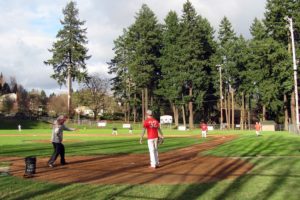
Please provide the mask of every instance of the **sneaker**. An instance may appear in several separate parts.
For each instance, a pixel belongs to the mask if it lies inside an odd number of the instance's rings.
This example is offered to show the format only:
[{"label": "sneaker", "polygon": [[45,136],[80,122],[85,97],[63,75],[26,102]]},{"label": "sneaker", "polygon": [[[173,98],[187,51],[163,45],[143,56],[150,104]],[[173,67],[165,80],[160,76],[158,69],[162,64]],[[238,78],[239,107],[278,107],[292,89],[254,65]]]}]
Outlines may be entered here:
[{"label": "sneaker", "polygon": [[148,168],[152,169],[156,169],[158,167],[154,166],[149,166]]},{"label": "sneaker", "polygon": [[50,163],[47,165],[51,168],[53,168],[55,166],[51,163]]}]

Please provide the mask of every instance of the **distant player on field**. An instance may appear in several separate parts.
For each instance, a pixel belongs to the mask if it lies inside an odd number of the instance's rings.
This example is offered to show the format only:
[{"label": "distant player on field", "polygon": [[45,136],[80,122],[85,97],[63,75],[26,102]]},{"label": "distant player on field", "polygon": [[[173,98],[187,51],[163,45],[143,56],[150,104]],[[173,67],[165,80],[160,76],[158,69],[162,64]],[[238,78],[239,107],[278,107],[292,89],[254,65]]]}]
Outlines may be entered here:
[{"label": "distant player on field", "polygon": [[112,135],[118,135],[117,127],[115,126],[113,126],[112,133]]},{"label": "distant player on field", "polygon": [[261,128],[261,124],[258,122],[257,121],[255,125],[256,135],[259,136],[260,134]]},{"label": "distant player on field", "polygon": [[200,126],[202,134],[202,138],[206,138],[207,133],[208,129],[208,126],[207,125],[203,120],[200,124]]},{"label": "distant player on field", "polygon": [[131,124],[130,125],[129,130],[129,134],[133,134],[133,128]]}]

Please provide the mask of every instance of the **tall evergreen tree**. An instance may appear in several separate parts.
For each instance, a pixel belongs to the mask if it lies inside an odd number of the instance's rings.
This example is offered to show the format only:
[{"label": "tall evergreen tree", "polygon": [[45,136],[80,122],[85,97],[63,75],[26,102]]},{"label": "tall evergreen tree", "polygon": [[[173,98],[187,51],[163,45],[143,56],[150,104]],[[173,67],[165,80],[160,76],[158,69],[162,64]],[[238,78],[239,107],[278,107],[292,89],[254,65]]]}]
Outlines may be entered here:
[{"label": "tall evergreen tree", "polygon": [[78,19],[79,11],[76,7],[76,2],[70,1],[63,10],[64,18],[61,22],[63,27],[56,36],[57,40],[49,50],[52,54],[52,58],[44,62],[47,65],[53,66],[54,74],[50,76],[57,81],[59,85],[68,83],[68,113],[70,116],[71,108],[71,97],[72,87],[71,82],[76,80],[80,82],[86,79],[88,75],[87,74],[86,63],[84,62],[92,56],[87,55],[88,50],[85,46],[87,43],[86,30],[88,29],[82,27],[86,21],[81,21]]},{"label": "tall evergreen tree", "polygon": [[[236,80],[237,76],[236,75],[238,71],[235,54],[237,50],[236,45],[237,36],[233,29],[231,24],[227,17],[224,17],[221,21],[218,34],[219,44],[217,54],[218,58],[219,56],[219,61],[222,65],[222,74],[224,85],[224,101],[227,126],[230,127],[234,126],[234,92],[236,84]],[[231,105],[232,113],[230,110],[230,104]]]},{"label": "tall evergreen tree", "polygon": [[40,98],[41,104],[42,113],[39,114],[42,114],[46,113],[46,111],[48,99],[47,95],[43,89],[40,94]]},{"label": "tall evergreen tree", "polygon": [[11,90],[9,84],[5,82],[3,85],[2,92],[2,94],[7,94],[11,93]]},{"label": "tall evergreen tree", "polygon": [[160,62],[161,66],[162,78],[160,81],[159,86],[160,87],[157,93],[162,96],[170,102],[173,111],[175,122],[175,126],[178,126],[179,120],[178,121],[179,116],[178,109],[180,107],[181,101],[180,103],[181,98],[179,98],[181,95],[181,88],[180,81],[177,80],[180,76],[180,60],[179,53],[178,49],[180,49],[178,41],[180,35],[180,31],[179,20],[176,12],[170,11],[165,19],[165,24],[163,28],[163,33],[162,46]]},{"label": "tall evergreen tree", "polygon": [[299,0],[267,0],[265,16],[264,23],[267,29],[267,33],[274,39],[277,41],[286,45],[288,45],[289,36],[288,29],[286,28],[288,23],[286,19],[286,17],[292,17],[296,22],[295,25],[295,30],[297,30],[298,34],[300,30],[299,28],[300,22],[298,22],[299,10],[299,4],[300,6]]},{"label": "tall evergreen tree", "polygon": [[234,71],[235,67],[235,63],[233,57],[235,52],[233,47],[234,43],[237,39],[236,33],[234,31],[230,22],[227,17],[224,17],[220,23],[218,35],[219,43],[218,53],[220,61],[224,63],[224,78],[227,83],[232,85],[234,83],[233,79],[234,77],[232,71]]},{"label": "tall evergreen tree", "polygon": [[237,37],[236,38],[236,33],[234,31],[231,23],[227,17],[226,16],[221,20],[219,28],[218,37],[221,46],[227,45],[226,44],[226,43],[234,41]]},{"label": "tall evergreen tree", "polygon": [[[181,30],[181,34],[179,40],[180,50],[179,48],[180,56],[180,69],[181,75],[179,81],[182,85],[183,90],[184,100],[188,102],[189,114],[189,127],[193,129],[194,127],[194,105],[196,101],[199,106],[203,103],[203,100],[207,91],[209,83],[207,80],[209,67],[208,62],[210,56],[212,52],[209,50],[213,48],[211,48],[208,38],[211,37],[212,29],[209,25],[208,21],[197,15],[195,10],[191,3],[188,0],[183,6],[183,14],[180,22]],[[209,48],[206,47],[209,43]]]},{"label": "tall evergreen tree", "polygon": [[[259,20],[255,19],[250,29],[251,33],[253,37],[249,45],[249,49],[247,69],[246,76],[244,77],[246,82],[254,83],[250,92],[256,96],[257,104],[261,104],[262,110],[262,119],[268,118],[272,117],[272,113],[278,115],[283,111],[283,96],[287,90],[290,90],[292,85],[289,78],[288,78],[292,71],[288,67],[288,60],[289,56],[283,45],[273,39],[266,34],[266,28]],[[268,111],[269,115],[270,116],[266,116],[266,111]]]},{"label": "tall evergreen tree", "polygon": [[[247,91],[249,86],[249,82],[245,82],[243,77],[242,76],[246,69],[247,60],[247,56],[249,52],[248,47],[248,43],[243,36],[239,36],[233,43],[232,50],[231,56],[232,55],[231,59],[234,63],[234,67],[230,70],[230,77],[235,77],[233,78],[232,79],[232,88],[234,89],[232,92],[232,109],[232,124],[234,124],[236,117],[234,114],[237,110],[240,110],[240,125],[242,129],[244,129],[245,121],[245,112],[246,114],[245,105],[245,96],[247,95]],[[246,87],[244,86],[247,85]]]},{"label": "tall evergreen tree", "polygon": [[215,105],[217,104],[211,102],[216,102],[216,96],[214,96],[213,77],[213,68],[215,68],[215,65],[213,61],[213,56],[216,52],[216,47],[217,45],[214,39],[214,30],[208,21],[208,20],[200,16],[197,17],[198,25],[198,30],[200,38],[200,42],[202,47],[202,53],[199,58],[201,62],[202,68],[202,77],[197,85],[196,91],[194,93],[194,97],[195,111],[201,111],[200,116],[202,120],[208,121],[213,114],[215,110]]},{"label": "tall evergreen tree", "polygon": [[29,115],[29,95],[25,88],[21,85],[18,85],[17,96],[18,112],[21,112]]},{"label": "tall evergreen tree", "polygon": [[[111,79],[112,89],[114,92],[114,96],[117,100],[119,102],[123,105],[125,104],[125,105],[129,103],[130,99],[131,93],[129,93],[130,90],[130,86],[132,86],[131,80],[131,76],[129,73],[128,64],[127,66],[128,60],[128,49],[126,44],[126,40],[128,36],[128,32],[124,28],[123,35],[119,36],[114,42],[114,49],[115,55],[113,59],[108,63],[109,65],[109,73],[112,74],[116,74],[114,75],[116,76]],[[127,121],[128,119],[124,120]],[[129,112],[128,115],[130,115]]]},{"label": "tall evergreen tree", "polygon": [[4,78],[2,73],[1,71],[0,78],[0,86],[2,86],[4,82]]},{"label": "tall evergreen tree", "polygon": [[255,40],[262,40],[266,38],[267,36],[267,31],[265,26],[261,21],[256,18],[255,18],[250,28],[250,32],[252,36],[252,39]]},{"label": "tall evergreen tree", "polygon": [[161,25],[159,25],[156,17],[152,10],[148,6],[144,4],[138,13],[137,12],[135,23],[129,27],[128,33],[127,44],[127,48],[129,48],[128,57],[128,63],[129,72],[132,76],[132,79],[138,89],[140,89],[142,94],[142,109],[143,113],[148,108],[149,104],[149,98],[153,103],[154,93],[155,89],[157,88],[158,82],[161,76],[159,61],[161,44]]},{"label": "tall evergreen tree", "polygon": [[[286,48],[290,55],[292,54],[291,47],[291,39],[289,31],[287,27],[288,23],[286,18],[289,17],[293,19],[294,23],[294,29],[295,41],[296,43],[300,41],[299,32],[300,34],[300,17],[299,12],[300,0],[281,0],[283,1],[275,0],[267,0],[265,16],[264,23],[267,28],[267,34]],[[293,123],[296,124],[295,104],[295,99],[293,89],[289,87],[289,84],[285,84],[287,87],[281,90],[284,91],[284,100],[290,99],[291,118]],[[287,111],[285,111],[285,123],[287,126]],[[291,58],[288,66],[292,69],[292,60]],[[282,78],[289,74],[284,73],[280,73]],[[284,78],[285,80],[294,77],[290,75]],[[299,56],[299,46],[296,50]],[[287,103],[285,101],[285,107],[287,107]],[[288,71],[290,72],[290,68]]]}]

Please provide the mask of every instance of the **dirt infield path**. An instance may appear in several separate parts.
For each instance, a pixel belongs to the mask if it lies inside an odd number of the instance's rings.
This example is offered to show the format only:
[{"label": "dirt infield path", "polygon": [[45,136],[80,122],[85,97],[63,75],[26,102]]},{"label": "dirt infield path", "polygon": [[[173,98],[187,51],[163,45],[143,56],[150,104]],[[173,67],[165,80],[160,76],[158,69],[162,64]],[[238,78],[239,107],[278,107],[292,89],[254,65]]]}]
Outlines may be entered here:
[{"label": "dirt infield path", "polygon": [[[214,138],[204,143],[164,153],[159,154],[161,167],[157,169],[152,169],[148,168],[149,162],[149,154],[134,155],[98,156],[81,156],[67,157],[68,165],[62,166],[58,165],[54,168],[49,168],[46,164],[48,158],[38,158],[36,173],[33,179],[67,184],[74,183],[109,184],[174,184],[193,183],[210,182],[228,178],[236,178],[246,173],[254,167],[245,161],[240,159],[214,157],[212,156],[200,156],[199,152],[214,148],[219,145],[234,139],[236,137],[229,134],[225,136],[209,136]],[[0,161],[11,161],[10,173],[15,176],[22,177],[24,173],[24,158],[7,158],[1,157]]]}]

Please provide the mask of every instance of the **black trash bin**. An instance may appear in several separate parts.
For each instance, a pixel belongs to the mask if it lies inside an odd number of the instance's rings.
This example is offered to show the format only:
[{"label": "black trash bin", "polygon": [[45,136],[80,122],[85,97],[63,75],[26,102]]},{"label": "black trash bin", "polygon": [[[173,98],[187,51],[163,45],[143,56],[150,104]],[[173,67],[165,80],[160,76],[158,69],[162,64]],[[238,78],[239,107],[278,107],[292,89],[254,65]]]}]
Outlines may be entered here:
[{"label": "black trash bin", "polygon": [[28,176],[34,176],[32,175],[36,173],[36,157],[34,156],[29,156],[25,158],[25,172],[24,177],[25,175]]}]

